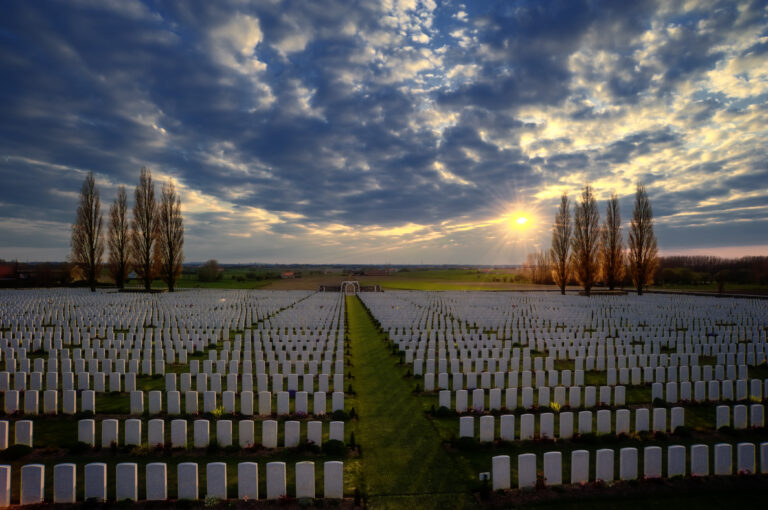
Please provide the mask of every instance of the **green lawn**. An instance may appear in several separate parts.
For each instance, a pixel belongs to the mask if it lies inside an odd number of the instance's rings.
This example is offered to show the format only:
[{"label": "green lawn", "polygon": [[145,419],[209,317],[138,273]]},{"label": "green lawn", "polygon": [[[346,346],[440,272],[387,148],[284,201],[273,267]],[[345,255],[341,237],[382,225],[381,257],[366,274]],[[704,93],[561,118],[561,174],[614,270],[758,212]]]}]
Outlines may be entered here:
[{"label": "green lawn", "polygon": [[356,403],[359,422],[357,428],[358,440],[362,447],[362,467],[358,474],[358,484],[369,497],[372,508],[466,508],[472,506],[470,492],[472,474],[460,459],[450,456],[441,443],[439,435],[425,415],[420,401],[411,395],[412,386],[395,367],[396,359],[371,320],[358,297],[347,297],[347,315],[352,344],[351,356],[354,389],[357,393]]}]

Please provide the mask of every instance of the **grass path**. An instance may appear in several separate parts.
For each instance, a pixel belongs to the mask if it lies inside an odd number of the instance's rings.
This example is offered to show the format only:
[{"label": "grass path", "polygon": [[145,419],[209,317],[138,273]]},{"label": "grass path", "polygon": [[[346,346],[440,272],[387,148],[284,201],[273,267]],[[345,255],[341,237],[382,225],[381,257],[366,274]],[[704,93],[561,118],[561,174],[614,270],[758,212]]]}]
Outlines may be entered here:
[{"label": "grass path", "polygon": [[411,395],[412,386],[403,379],[389,348],[382,339],[368,313],[358,298],[349,296],[346,303],[351,345],[352,369],[359,422],[357,426],[357,440],[362,446],[362,463],[358,484],[368,494],[370,508],[450,508],[457,509],[474,507],[474,500],[470,493],[472,473],[466,464],[447,453],[430,421],[425,417],[420,402]]}]

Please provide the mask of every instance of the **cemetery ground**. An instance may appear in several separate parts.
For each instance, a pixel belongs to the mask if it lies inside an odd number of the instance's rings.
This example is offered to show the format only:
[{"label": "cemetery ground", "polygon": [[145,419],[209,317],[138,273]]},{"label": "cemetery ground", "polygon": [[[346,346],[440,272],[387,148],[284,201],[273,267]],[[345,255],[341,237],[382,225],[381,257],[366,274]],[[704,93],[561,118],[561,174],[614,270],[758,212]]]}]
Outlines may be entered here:
[{"label": "cemetery ground", "polygon": [[[742,430],[725,427],[715,431],[714,406],[710,403],[684,403],[685,425],[671,433],[649,432],[614,435],[578,434],[570,440],[537,439],[540,431],[536,429],[536,440],[483,443],[467,438],[457,438],[457,414],[444,408],[439,409],[434,393],[424,392],[420,377],[414,377],[404,361],[390,358],[398,355],[398,348],[380,331],[369,323],[376,320],[352,298],[348,298],[349,327],[353,343],[353,369],[359,394],[382,394],[382,398],[370,399],[377,404],[369,411],[364,401],[359,402],[361,423],[383,416],[382,430],[369,439],[363,428],[360,435],[363,448],[361,485],[369,491],[370,500],[382,508],[426,507],[431,508],[506,507],[565,508],[668,508],[675,504],[703,508],[722,508],[742,504],[749,506],[757,498],[762,500],[768,497],[768,480],[765,476],[716,478],[669,478],[665,468],[664,479],[605,483],[595,482],[572,486],[537,487],[534,491],[491,492],[476,476],[489,469],[489,458],[498,455],[509,455],[513,460],[520,453],[535,453],[539,459],[547,451],[562,452],[562,473],[570,473],[570,453],[574,450],[588,450],[592,459],[598,449],[657,446],[665,449],[670,446],[713,445],[720,442],[764,442],[768,437],[764,427]],[[651,389],[647,387],[629,387],[624,408],[637,409],[651,402]],[[586,374],[585,385],[606,385],[605,373],[594,371]],[[768,369],[763,365],[750,368],[749,379],[766,379]],[[418,468],[405,468],[407,476],[398,476],[396,472],[401,461],[413,466],[414,458]],[[403,390],[409,390],[418,404],[402,400]],[[555,369],[573,368],[573,362],[556,362]],[[381,460],[370,458],[367,451],[373,447],[380,453]],[[714,365],[715,357],[702,357],[701,365]],[[673,405],[656,400],[653,407],[668,408]],[[394,370],[381,370],[387,363],[388,353]],[[512,461],[511,472],[513,481],[517,476],[516,466]],[[508,410],[499,410],[492,415],[511,414]],[[616,407],[600,405],[600,409],[613,411]],[[387,433],[393,428],[399,431],[393,438]],[[389,351],[374,346],[385,342]],[[403,381],[409,381],[405,389],[393,372]],[[615,463],[615,476],[618,481],[619,465]],[[422,490],[414,493],[411,488],[420,485]],[[551,411],[543,407],[534,412]],[[525,411],[513,413],[519,418]],[[373,468],[380,461],[382,469]],[[361,362],[365,369],[355,368]],[[368,426],[374,431],[378,424]]]},{"label": "cemetery ground", "polygon": [[[213,439],[207,447],[171,448],[170,420],[165,427],[164,447],[114,445],[95,448],[78,442],[78,419],[120,419],[120,438],[127,418],[150,419],[172,417],[165,413],[132,415],[130,395],[126,392],[98,392],[95,397],[96,416],[89,412],[27,416],[17,413],[0,418],[9,421],[9,443],[14,424],[23,419],[34,421],[34,449],[14,445],[0,453],[0,464],[12,465],[11,501],[20,501],[19,471],[24,464],[45,464],[45,501],[53,501],[54,465],[73,463],[78,466],[77,501],[84,501],[81,466],[95,461],[107,464],[107,486],[113,499],[117,463],[136,462],[139,499],[143,499],[147,463],[167,463],[168,498],[176,498],[177,464],[195,461],[199,466],[199,502],[141,502],[141,506],[247,506],[276,505],[264,501],[267,462],[286,462],[287,494],[294,494],[296,462],[314,460],[318,498],[322,495],[324,461],[343,460],[345,502],[283,498],[278,503],[284,506],[352,507],[357,501],[371,508],[491,508],[495,507],[664,509],[674,505],[705,508],[750,507],[768,498],[768,479],[763,475],[740,476],[668,477],[666,462],[662,479],[602,483],[593,481],[579,485],[548,486],[538,481],[534,490],[493,491],[477,475],[491,470],[491,457],[505,455],[511,456],[510,476],[517,479],[517,455],[535,453],[540,467],[544,452],[562,452],[563,481],[567,483],[572,450],[587,450],[592,460],[599,449],[610,448],[617,452],[612,479],[619,479],[618,449],[632,447],[639,449],[638,473],[643,473],[642,450],[649,446],[660,446],[665,453],[669,446],[708,445],[711,467],[714,444],[764,443],[768,438],[765,427],[716,429],[715,408],[728,402],[653,399],[651,385],[626,384],[625,403],[596,405],[594,411],[636,410],[642,408],[684,409],[685,425],[672,432],[634,432],[627,434],[577,434],[568,439],[541,439],[540,417],[547,412],[556,416],[569,410],[568,406],[544,405],[475,412],[468,416],[494,416],[497,430],[501,415],[513,415],[519,427],[524,414],[535,414],[533,440],[502,441],[494,429],[494,440],[481,442],[475,437],[459,437],[459,412],[439,406],[438,390],[425,391],[425,375],[414,375],[414,363],[405,361],[405,352],[398,347],[396,336],[387,335],[386,307],[372,306],[388,293],[343,298],[345,412],[318,416],[297,415],[293,399],[287,415],[253,417],[256,438],[261,438],[265,419],[277,419],[279,448],[220,446]],[[281,328],[295,320],[332,302],[332,296],[306,292],[274,307],[243,328],[226,329],[226,344],[235,344],[261,327]],[[443,312],[446,303],[461,303],[469,294],[393,293],[403,306],[411,304],[414,310],[439,310],[441,315],[466,324],[465,334],[505,337],[501,331],[475,327],[456,311]],[[303,437],[309,420],[322,420],[324,449],[302,442],[296,447],[284,449],[286,422],[291,420],[300,421]],[[234,503],[238,495],[237,462],[258,462],[260,502]],[[229,465],[226,487],[229,503],[206,500],[206,463],[225,462]],[[165,363],[165,373],[179,376],[190,371],[190,362],[203,362],[230,350],[222,340],[191,353],[185,362]],[[194,419],[218,420],[243,418],[217,407],[212,411],[179,416],[192,431]],[[137,375],[135,388],[144,392],[166,390],[165,376]],[[585,370],[583,385],[598,388],[609,384],[605,370]],[[344,445],[329,441],[327,427],[332,420],[344,420]],[[764,362],[749,365],[747,379],[768,380],[768,369]],[[561,372],[577,370],[573,359],[555,359],[553,369]],[[699,355],[698,365],[714,368],[719,363],[716,355]],[[30,364],[49,358],[42,349],[27,354]],[[11,332],[7,316],[0,316],[0,337]],[[547,352],[533,348],[530,352],[531,361],[547,359]],[[484,304],[496,299],[493,293],[473,293]],[[589,303],[589,299],[572,296],[557,303]],[[506,341],[508,347],[520,350],[533,344]],[[177,297],[155,296],[154,304],[185,296],[183,291]],[[673,344],[666,343],[660,354],[674,355]],[[249,299],[250,291],[231,291],[239,299]],[[238,445],[238,427],[232,426],[232,444]],[[441,329],[435,321],[422,331]],[[127,334],[129,329],[115,329],[115,334]],[[300,334],[303,326],[293,326],[292,331]],[[557,419],[553,435],[561,433]],[[43,323],[43,330],[50,330],[52,323]],[[158,326],[150,324],[144,330],[155,330]],[[747,405],[762,399],[749,398]]]}]

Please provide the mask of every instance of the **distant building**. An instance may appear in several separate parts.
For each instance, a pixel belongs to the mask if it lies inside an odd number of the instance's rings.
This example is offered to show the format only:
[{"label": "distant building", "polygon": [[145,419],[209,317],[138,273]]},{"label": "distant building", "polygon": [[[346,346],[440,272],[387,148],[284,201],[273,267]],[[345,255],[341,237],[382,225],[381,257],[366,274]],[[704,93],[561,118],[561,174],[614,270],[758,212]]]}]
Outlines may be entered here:
[{"label": "distant building", "polygon": [[14,262],[8,263],[2,262],[4,263],[0,263],[0,281],[13,281],[18,279],[18,264]]},{"label": "distant building", "polygon": [[286,271],[281,274],[281,278],[284,279],[291,279],[295,278],[295,273],[292,271]]},{"label": "distant building", "polygon": [[363,271],[362,270],[362,275],[367,276],[390,276],[390,273],[391,274],[389,270],[375,269],[368,269]]}]

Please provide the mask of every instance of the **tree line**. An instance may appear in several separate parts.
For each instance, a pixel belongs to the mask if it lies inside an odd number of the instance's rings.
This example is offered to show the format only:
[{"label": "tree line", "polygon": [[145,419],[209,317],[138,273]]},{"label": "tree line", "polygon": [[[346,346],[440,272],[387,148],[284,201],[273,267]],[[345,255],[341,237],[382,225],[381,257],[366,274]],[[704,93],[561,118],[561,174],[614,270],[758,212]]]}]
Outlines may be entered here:
[{"label": "tree line", "polygon": [[683,285],[698,285],[716,282],[719,290],[723,289],[727,283],[736,284],[747,284],[768,285],[768,256],[748,256],[730,259],[711,256],[674,256],[660,257],[659,266],[655,279],[656,283]]},{"label": "tree line", "polygon": [[110,206],[105,243],[104,225],[99,192],[92,171],[85,179],[81,188],[75,221],[72,227],[70,259],[79,277],[87,282],[93,292],[102,269],[105,247],[109,248],[106,266],[109,274],[119,289],[123,288],[132,269],[143,283],[145,291],[149,291],[153,280],[159,276],[167,285],[172,293],[182,269],[184,236],[183,220],[179,196],[172,181],[162,184],[159,202],[155,194],[155,186],[149,169],[143,167],[134,194],[134,202],[130,222],[128,216],[127,192],[124,186],[119,187],[114,203]]},{"label": "tree line", "polygon": [[532,280],[537,283],[554,282],[563,294],[569,281],[575,279],[583,288],[586,295],[590,294],[592,288],[600,281],[613,291],[629,275],[638,294],[642,294],[644,288],[653,282],[653,277],[659,262],[657,242],[653,227],[653,214],[645,186],[639,184],[636,191],[634,209],[626,244],[623,237],[618,197],[614,193],[607,202],[605,220],[601,223],[596,199],[590,185],[585,185],[578,202],[573,203],[573,212],[571,212],[571,202],[566,192],[562,196],[553,222],[551,247],[548,252],[539,252],[533,256]]}]

